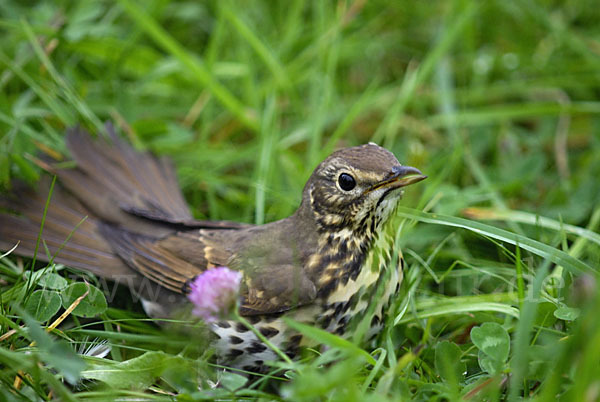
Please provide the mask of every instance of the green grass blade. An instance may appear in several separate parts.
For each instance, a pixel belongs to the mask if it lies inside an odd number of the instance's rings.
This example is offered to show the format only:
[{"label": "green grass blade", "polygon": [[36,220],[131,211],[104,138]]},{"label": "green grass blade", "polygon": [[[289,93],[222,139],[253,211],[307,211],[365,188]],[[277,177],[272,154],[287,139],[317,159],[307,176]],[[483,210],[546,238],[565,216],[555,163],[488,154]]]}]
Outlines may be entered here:
[{"label": "green grass blade", "polygon": [[374,142],[384,141],[385,146],[392,147],[395,139],[395,128],[398,120],[402,115],[409,102],[413,97],[418,87],[429,78],[434,68],[460,37],[461,33],[476,14],[477,7],[475,2],[471,2],[456,20],[454,20],[447,30],[439,35],[439,40],[417,69],[407,71],[403,82],[399,90],[398,98],[389,110],[384,120],[372,137]]},{"label": "green grass blade", "polygon": [[54,96],[50,94],[33,78],[29,75],[20,67],[16,64],[0,50],[0,63],[5,65],[7,67],[29,87],[44,103],[65,125],[69,126],[74,125],[76,120],[74,115],[70,109],[68,108]]},{"label": "green grass blade", "polygon": [[202,87],[206,87],[222,104],[246,126],[254,131],[258,131],[259,127],[257,120],[241,102],[228,89],[215,79],[211,72],[207,70],[201,62],[193,56],[150,16],[134,2],[129,0],[119,0],[119,2],[134,21],[155,41],[163,48],[170,53],[191,71]]},{"label": "green grass blade", "polygon": [[346,351],[355,356],[360,356],[366,359],[369,364],[376,365],[376,360],[371,355],[351,342],[336,335],[321,329],[295,321],[284,316],[284,320],[289,327],[318,342]]},{"label": "green grass blade", "polygon": [[466,229],[479,234],[485,236],[511,244],[518,245],[522,248],[536,255],[560,265],[573,272],[578,273],[586,272],[598,275],[597,271],[585,263],[576,259],[564,252],[535,240],[511,232],[478,222],[456,217],[442,215],[424,212],[405,207],[398,207],[398,215],[405,218],[412,219],[422,222]]},{"label": "green grass blade", "polygon": [[256,34],[228,7],[224,5],[223,10],[224,16],[247,42],[249,44],[273,75],[278,84],[289,90],[291,87],[291,83],[288,78],[283,67],[277,58],[264,42],[260,40]]},{"label": "green grass blade", "polygon": [[452,122],[462,126],[469,126],[490,125],[494,123],[500,123],[515,120],[527,120],[533,117],[548,116],[558,116],[565,113],[572,115],[577,114],[600,114],[600,102],[591,102],[574,102],[564,105],[558,103],[538,102],[536,103],[530,102],[519,104],[498,105],[491,107],[483,107],[471,109],[464,109],[458,112],[450,114],[439,114],[433,115],[427,118],[427,123],[433,128],[441,128]]},{"label": "green grass blade", "polygon": [[515,350],[511,362],[512,376],[510,380],[509,396],[509,400],[516,400],[522,387],[522,377],[526,374],[528,361],[527,348],[531,337],[530,335],[535,322],[535,316],[539,303],[539,299],[544,279],[546,278],[548,271],[548,263],[547,260],[534,279],[532,286],[532,297],[524,300],[522,309],[521,310],[514,340],[514,346]]},{"label": "green grass blade", "polygon": [[468,303],[454,303],[428,308],[427,310],[419,311],[415,315],[407,314],[402,316],[398,316],[394,322],[394,325],[405,324],[420,319],[460,314],[468,314],[476,311],[489,312],[498,312],[517,318],[519,317],[519,310],[506,304],[490,302],[470,302]]},{"label": "green grass blade", "polygon": [[534,226],[537,226],[558,231],[564,231],[581,237],[600,245],[600,235],[590,230],[573,225],[563,223],[556,220],[522,211],[507,210],[492,208],[467,208],[462,212],[467,216],[474,219],[487,220],[512,221]]},{"label": "green grass blade", "polygon": [[43,50],[30,25],[26,20],[22,20],[22,26],[29,42],[33,48],[35,53],[58,86],[62,89],[64,96],[70,104],[74,106],[79,112],[83,116],[95,125],[96,129],[100,132],[104,130],[104,125],[94,113],[77,94],[69,84],[61,76],[48,56]]}]

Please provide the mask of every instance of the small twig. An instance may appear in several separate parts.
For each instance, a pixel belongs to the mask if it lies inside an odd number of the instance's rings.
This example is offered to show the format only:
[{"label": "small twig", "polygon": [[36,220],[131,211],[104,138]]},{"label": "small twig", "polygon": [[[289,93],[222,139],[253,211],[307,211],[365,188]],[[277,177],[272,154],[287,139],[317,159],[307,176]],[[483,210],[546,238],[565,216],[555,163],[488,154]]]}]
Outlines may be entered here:
[{"label": "small twig", "polygon": [[111,108],[109,111],[110,116],[116,121],[118,127],[126,134],[130,141],[134,144],[140,144],[139,139],[137,134],[130,124],[126,120],[115,108]]},{"label": "small twig", "polygon": [[54,329],[71,314],[71,313],[89,293],[89,285],[86,281],[85,283],[87,287],[88,285],[88,288],[84,294],[83,294],[79,297],[66,309],[64,313],[60,316],[46,329],[47,331],[48,332]]},{"label": "small twig", "polygon": [[203,90],[200,94],[189,110],[185,117],[182,124],[186,127],[190,128],[196,121],[207,104],[211,97],[209,92]]},{"label": "small twig", "polygon": [[[571,119],[570,115],[564,112],[560,112],[558,120],[554,145],[555,158],[559,175],[564,181],[570,178],[570,171],[568,161],[567,143],[570,123]],[[561,94],[558,99],[560,104],[564,106],[569,103],[568,96]]]},{"label": "small twig", "polygon": [[[567,180],[570,176],[570,171],[568,161],[568,156],[567,143],[571,118],[570,114],[567,111],[561,110],[559,114],[554,141],[554,156],[559,176],[562,180]],[[550,99],[556,101],[561,107],[565,108],[571,104],[571,101],[568,95],[561,89],[552,89],[548,90],[539,90],[537,96],[543,99]]]},{"label": "small twig", "polygon": [[[1,336],[0,337],[0,342],[1,342],[7,339],[11,336],[17,332],[17,330],[16,329],[12,329],[10,330]],[[25,326],[21,326],[20,329],[23,329],[24,327]]]},{"label": "small twig", "polygon": [[[56,161],[62,161],[65,159],[63,155],[40,141],[34,140],[33,141],[37,148],[47,155],[54,159]],[[47,169],[43,168],[47,171],[51,171],[51,169]],[[34,159],[34,163],[36,163],[37,165],[37,163]]]}]

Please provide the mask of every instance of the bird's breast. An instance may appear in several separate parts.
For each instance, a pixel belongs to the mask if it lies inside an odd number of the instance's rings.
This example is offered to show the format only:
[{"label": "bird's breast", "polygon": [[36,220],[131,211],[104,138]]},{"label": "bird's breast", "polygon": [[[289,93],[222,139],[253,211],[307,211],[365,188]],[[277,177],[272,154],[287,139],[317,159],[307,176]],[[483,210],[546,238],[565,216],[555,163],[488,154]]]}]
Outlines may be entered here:
[{"label": "bird's breast", "polygon": [[317,322],[323,329],[342,335],[353,331],[348,331],[348,326],[353,327],[368,314],[370,321],[371,335],[376,333],[380,327],[384,311],[394,294],[398,292],[402,277],[403,258],[398,250],[398,265],[392,266],[392,257],[391,238],[382,235],[373,245],[364,257],[357,274],[344,281],[338,279],[332,290],[321,300],[322,312]]},{"label": "bird's breast", "polygon": [[[288,328],[282,318],[283,314],[295,321],[317,326],[325,330],[346,337],[352,334],[354,329],[362,319],[370,319],[366,340],[378,333],[381,328],[385,310],[399,289],[402,278],[403,259],[398,249],[398,264],[392,264],[393,259],[392,236],[383,234],[373,239],[363,239],[345,232],[338,232],[333,236],[328,236],[321,239],[319,252],[309,261],[309,266],[316,278],[318,290],[317,300],[313,303],[301,306],[284,313],[247,317],[253,325],[275,345],[290,356],[295,356],[301,346],[317,347],[314,341]],[[212,329],[217,335],[217,349],[229,364],[252,371],[257,371],[265,361],[276,359],[276,355],[240,323],[230,321],[215,324]]]}]

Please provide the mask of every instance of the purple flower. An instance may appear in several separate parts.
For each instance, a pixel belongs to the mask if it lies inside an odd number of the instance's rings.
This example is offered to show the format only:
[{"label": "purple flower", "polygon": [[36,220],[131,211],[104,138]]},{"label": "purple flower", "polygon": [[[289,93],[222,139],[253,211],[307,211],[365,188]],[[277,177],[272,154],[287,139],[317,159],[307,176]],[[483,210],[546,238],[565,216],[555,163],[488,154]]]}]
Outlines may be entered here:
[{"label": "purple flower", "polygon": [[206,271],[196,277],[190,285],[191,290],[187,298],[195,305],[193,313],[207,322],[213,322],[228,315],[235,306],[238,301],[239,288],[242,277],[241,273],[230,269],[226,267],[217,267]]}]

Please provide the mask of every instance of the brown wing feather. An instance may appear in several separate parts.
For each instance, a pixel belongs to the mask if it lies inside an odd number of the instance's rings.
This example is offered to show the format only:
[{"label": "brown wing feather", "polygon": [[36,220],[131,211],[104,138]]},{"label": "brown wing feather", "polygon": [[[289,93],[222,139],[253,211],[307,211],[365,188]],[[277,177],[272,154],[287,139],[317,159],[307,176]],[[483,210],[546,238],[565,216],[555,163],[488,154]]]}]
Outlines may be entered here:
[{"label": "brown wing feather", "polygon": [[[172,291],[183,294],[187,292],[190,280],[208,269],[218,266],[229,265],[232,261],[232,253],[222,244],[218,244],[212,236],[205,235],[203,229],[176,233],[159,239],[126,231],[120,228],[108,225],[102,228],[102,233],[119,256],[133,269],[147,278]],[[234,261],[233,266],[244,273],[244,279],[241,291],[242,301],[239,312],[244,315],[254,315],[278,313],[312,302],[316,296],[316,286],[306,275],[305,270],[298,266],[286,265],[251,267],[252,260],[246,260],[241,263]]]},{"label": "brown wing feather", "polygon": [[291,265],[279,266],[272,267],[264,267],[260,270],[256,270],[252,276],[247,275],[245,282],[246,286],[243,292],[243,299],[240,308],[241,315],[254,315],[278,313],[292,309],[292,308],[311,303],[315,298],[317,293],[315,285],[306,275],[305,270],[300,267]]},{"label": "brown wing feather", "polygon": [[198,230],[187,232],[180,232],[157,239],[146,235],[134,233],[114,226],[104,225],[101,230],[103,235],[111,245],[114,251],[133,269],[139,273],[166,288],[178,293],[185,293],[190,280],[207,269],[216,266],[225,264],[229,255],[223,250],[219,250],[203,242]]}]

